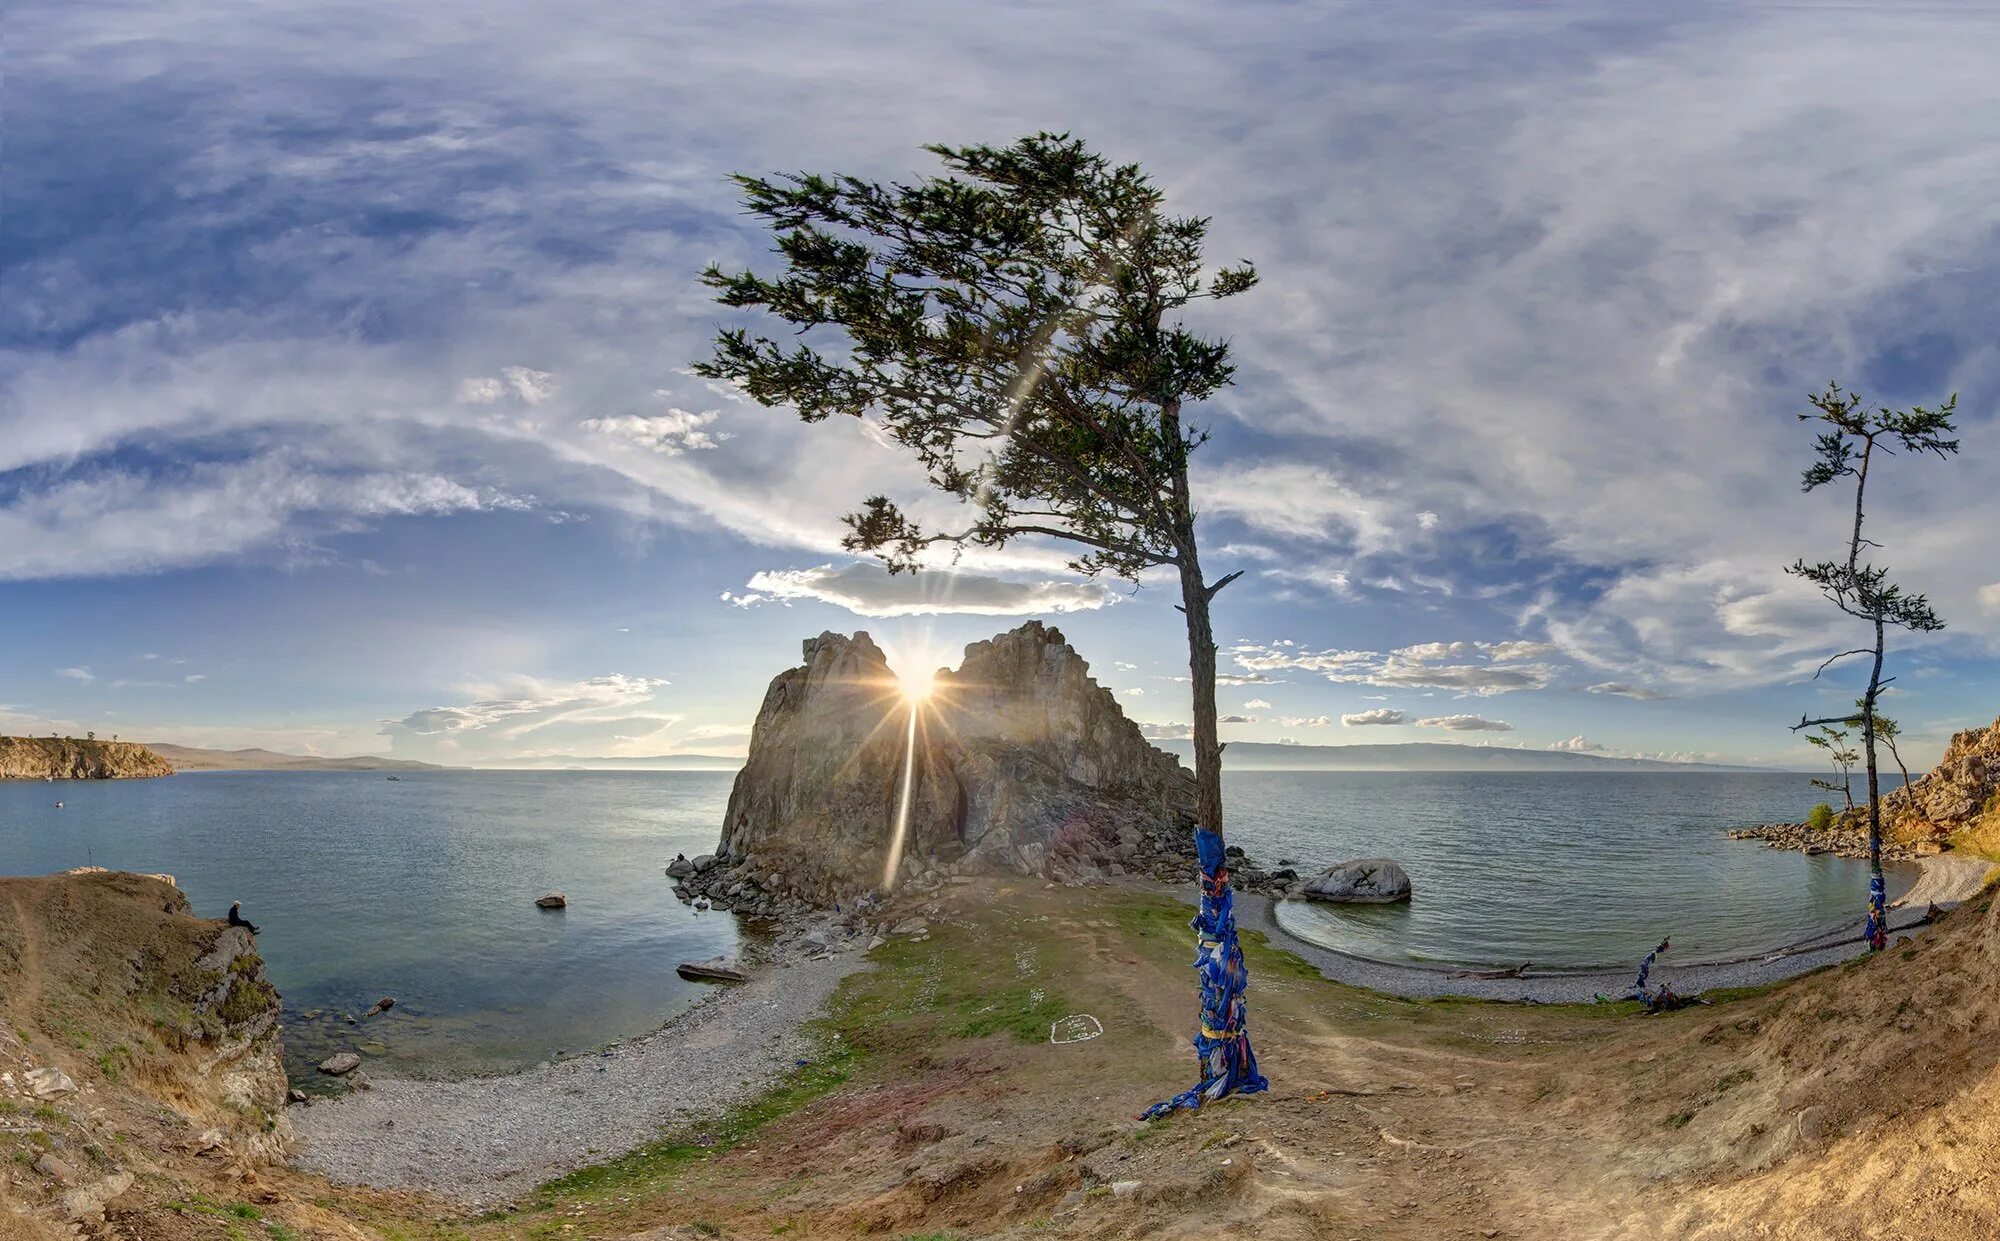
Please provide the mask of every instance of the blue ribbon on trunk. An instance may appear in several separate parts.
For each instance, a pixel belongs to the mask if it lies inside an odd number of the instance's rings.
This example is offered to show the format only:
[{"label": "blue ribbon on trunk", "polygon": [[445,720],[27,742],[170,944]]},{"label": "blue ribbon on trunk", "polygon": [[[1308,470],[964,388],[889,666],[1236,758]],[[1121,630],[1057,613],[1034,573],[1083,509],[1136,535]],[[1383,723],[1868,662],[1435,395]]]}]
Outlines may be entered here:
[{"label": "blue ribbon on trunk", "polygon": [[1183,1108],[1192,1109],[1232,1093],[1249,1094],[1268,1090],[1268,1081],[1260,1074],[1248,1035],[1246,1007],[1247,968],[1238,938],[1223,840],[1216,832],[1201,827],[1195,832],[1202,887],[1200,908],[1191,925],[1196,934],[1197,953],[1193,964],[1199,978],[1202,1026],[1193,1041],[1201,1076],[1197,1085],[1147,1109],[1142,1118],[1153,1119]]}]

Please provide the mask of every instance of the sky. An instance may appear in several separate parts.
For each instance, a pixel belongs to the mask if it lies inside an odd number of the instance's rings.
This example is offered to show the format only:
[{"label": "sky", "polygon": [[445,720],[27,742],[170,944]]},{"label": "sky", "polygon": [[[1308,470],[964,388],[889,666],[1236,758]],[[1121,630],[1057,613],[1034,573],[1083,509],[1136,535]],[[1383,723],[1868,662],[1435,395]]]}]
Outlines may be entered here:
[{"label": "sky", "polygon": [[1188,723],[1185,641],[1171,583],[1080,580],[1059,547],[1023,544],[896,579],[840,550],[841,516],[879,490],[936,513],[916,470],[860,421],[806,425],[688,373],[729,317],[696,280],[707,263],[770,270],[769,242],[738,205],[727,175],[808,169],[907,180],[935,168],[921,147],[1063,130],[1149,170],[1177,212],[1212,217],[1211,256],[1257,263],[1261,285],[1190,320],[1233,344],[1238,383],[1194,412],[1212,433],[1193,470],[1207,570],[1245,572],[1216,602],[1226,741],[1441,741],[1800,766],[1813,760],[1788,723],[1852,703],[1859,668],[1813,669],[1865,637],[1781,569],[1841,551],[1843,496],[1799,489],[1811,435],[1794,417],[1830,378],[1897,407],[1959,394],[1960,458],[1890,460],[1870,482],[1875,556],[1950,622],[1943,634],[1893,642],[1889,704],[1913,766],[1933,761],[1952,732],[2000,715],[2000,304],[2000,10],[1940,4],[1056,3],[546,3],[22,0],[10,7],[0,177],[0,729],[476,764],[742,751],[764,687],[817,632],[867,630],[902,664],[954,665],[963,645],[1037,616],[1058,624],[1132,716],[1164,738]]}]

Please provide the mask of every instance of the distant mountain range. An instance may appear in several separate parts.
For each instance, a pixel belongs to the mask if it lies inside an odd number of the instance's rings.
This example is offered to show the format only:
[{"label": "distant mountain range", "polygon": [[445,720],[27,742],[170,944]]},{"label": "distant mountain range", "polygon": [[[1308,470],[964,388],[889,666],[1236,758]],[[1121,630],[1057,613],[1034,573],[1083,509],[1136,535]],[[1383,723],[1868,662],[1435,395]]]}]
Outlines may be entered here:
[{"label": "distant mountain range", "polygon": [[[1760,768],[1612,757],[1565,751],[1542,751],[1445,743],[1359,744],[1347,745],[1295,745],[1231,741],[1224,752],[1224,770],[1382,771],[1401,772],[1433,771],[1574,772],[1652,771],[1683,772],[1753,771]],[[1192,763],[1192,745],[1185,741],[1167,741],[1154,743],[1188,763]]]},{"label": "distant mountain range", "polygon": [[263,770],[300,771],[359,771],[442,770],[437,764],[372,756],[325,757],[288,754],[255,748],[234,750],[205,749],[162,743],[150,743],[147,747],[168,761],[177,772]]}]

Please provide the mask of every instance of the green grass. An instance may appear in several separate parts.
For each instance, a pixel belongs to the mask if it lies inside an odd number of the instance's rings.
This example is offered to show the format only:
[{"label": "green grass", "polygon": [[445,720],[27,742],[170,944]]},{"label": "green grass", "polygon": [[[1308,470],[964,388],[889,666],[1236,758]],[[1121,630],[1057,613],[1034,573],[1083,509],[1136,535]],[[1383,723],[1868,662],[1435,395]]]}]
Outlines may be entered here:
[{"label": "green grass", "polygon": [[682,1173],[716,1154],[736,1148],[768,1124],[803,1107],[845,1084],[852,1076],[859,1057],[841,1040],[828,1038],[824,1053],[788,1076],[773,1090],[708,1122],[604,1163],[586,1167],[541,1185],[526,1209],[544,1211],[562,1202],[600,1197],[615,1192],[662,1189],[671,1185]]}]

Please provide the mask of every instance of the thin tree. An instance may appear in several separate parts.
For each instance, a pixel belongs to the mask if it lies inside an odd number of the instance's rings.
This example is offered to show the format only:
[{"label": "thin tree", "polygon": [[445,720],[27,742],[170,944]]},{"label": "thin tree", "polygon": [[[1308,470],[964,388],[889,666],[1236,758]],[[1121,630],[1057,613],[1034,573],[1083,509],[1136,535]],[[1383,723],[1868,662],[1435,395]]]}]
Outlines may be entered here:
[{"label": "thin tree", "polygon": [[[1900,735],[1900,725],[1893,719],[1876,712],[1874,716],[1874,730],[1877,738],[1885,744],[1898,768],[1902,778],[1901,788],[1911,812],[1922,822],[1928,823],[1920,808],[1916,805],[1913,794],[1909,791],[1912,781],[1908,768],[1900,753],[1898,742]],[[1857,714],[1864,708],[1864,702],[1857,700]]]},{"label": "thin tree", "polygon": [[733,382],[765,406],[792,407],[808,423],[839,415],[864,419],[915,457],[934,488],[958,502],[965,519],[942,528],[921,521],[884,495],[871,496],[847,521],[846,548],[879,555],[893,572],[915,569],[931,547],[992,549],[1023,538],[1047,538],[1079,547],[1072,569],[1133,580],[1160,567],[1177,577],[1190,659],[1197,823],[1219,834],[1223,823],[1211,601],[1241,573],[1204,576],[1188,460],[1207,438],[1189,408],[1232,383],[1229,343],[1186,328],[1179,316],[1195,303],[1242,294],[1257,282],[1249,263],[1210,269],[1203,260],[1208,219],[1166,214],[1163,195],[1136,164],[1114,165],[1068,135],[1042,133],[1002,147],[930,145],[947,173],[908,184],[809,174],[735,177],[749,212],[771,227],[784,270],[773,278],[711,266],[702,277],[725,306],[767,310],[794,329],[783,343],[739,329],[723,331],[697,374]]},{"label": "thin tree", "polygon": [[1854,481],[1853,516],[1845,561],[1797,562],[1786,571],[1815,585],[1841,612],[1871,626],[1873,641],[1869,646],[1844,651],[1823,662],[1815,676],[1839,660],[1859,655],[1871,657],[1869,678],[1855,715],[1813,720],[1802,717],[1794,732],[1820,724],[1848,724],[1858,718],[1866,767],[1869,830],[1870,904],[1867,932],[1873,950],[1886,946],[1885,883],[1881,867],[1881,824],[1876,722],[1879,697],[1894,677],[1883,677],[1888,627],[1919,633],[1940,631],[1945,625],[1923,594],[1909,595],[1888,578],[1888,570],[1862,561],[1862,549],[1882,546],[1863,535],[1867,483],[1877,456],[1893,456],[1897,450],[1946,458],[1958,451],[1958,440],[1952,439],[1956,394],[1934,409],[1915,405],[1906,411],[1866,406],[1860,397],[1830,382],[1825,391],[1809,398],[1813,410],[1798,415],[1800,420],[1822,424],[1815,443],[1816,459],[1802,474],[1802,490],[1809,492],[1847,478]]},{"label": "thin tree", "polygon": [[1855,809],[1852,794],[1851,768],[1861,756],[1848,746],[1847,728],[1835,729],[1829,725],[1822,725],[1816,732],[1807,734],[1806,739],[1810,744],[1827,751],[1829,760],[1840,775],[1840,783],[1816,777],[1810,782],[1813,786],[1824,790],[1842,792],[1845,798],[1847,811],[1851,813]]}]

